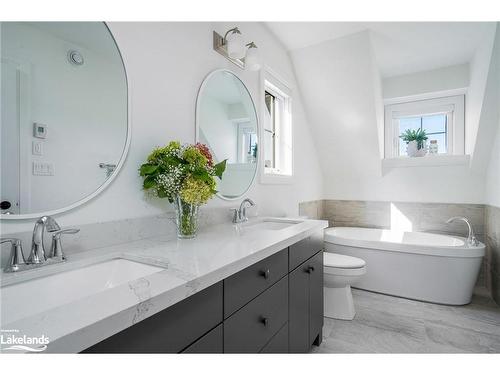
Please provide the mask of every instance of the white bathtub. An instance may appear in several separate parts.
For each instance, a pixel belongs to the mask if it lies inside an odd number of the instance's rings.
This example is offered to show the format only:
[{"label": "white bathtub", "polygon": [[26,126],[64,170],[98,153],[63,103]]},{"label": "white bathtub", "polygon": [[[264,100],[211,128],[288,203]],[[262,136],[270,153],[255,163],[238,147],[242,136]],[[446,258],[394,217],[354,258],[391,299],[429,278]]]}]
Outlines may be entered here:
[{"label": "white bathtub", "polygon": [[413,299],[451,305],[464,305],[470,302],[485,251],[485,246],[481,243],[476,247],[469,247],[465,245],[465,238],[420,232],[400,232],[367,228],[336,227],[326,229],[324,235],[325,251],[358,257],[365,260],[367,264],[367,273],[361,280],[353,284],[353,287]]}]

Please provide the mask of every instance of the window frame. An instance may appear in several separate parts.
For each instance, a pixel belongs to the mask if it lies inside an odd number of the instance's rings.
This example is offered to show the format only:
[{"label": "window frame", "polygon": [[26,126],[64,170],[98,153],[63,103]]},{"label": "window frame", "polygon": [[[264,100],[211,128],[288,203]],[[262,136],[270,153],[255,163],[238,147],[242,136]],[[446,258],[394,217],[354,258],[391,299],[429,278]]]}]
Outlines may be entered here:
[{"label": "window frame", "polygon": [[465,155],[465,93],[458,95],[428,98],[429,99],[420,98],[417,100],[392,103],[386,103],[384,111],[385,113],[385,124],[384,128],[385,136],[385,145],[384,150],[385,158],[406,158],[407,156],[399,154],[399,119],[406,117],[421,117],[436,114],[446,114],[447,118],[447,153],[441,153],[440,156],[447,155]]},{"label": "window frame", "polygon": [[[260,122],[262,127],[262,136],[260,140],[261,145],[259,150],[261,167],[260,178],[261,183],[276,184],[287,184],[292,183],[294,176],[294,142],[293,117],[292,113],[293,105],[292,90],[290,85],[275,73],[266,67],[261,70],[261,118]],[[266,133],[265,124],[265,118],[267,110],[265,100],[266,92],[272,95],[283,99],[283,111],[286,115],[284,121],[288,121],[289,125],[291,150],[290,153],[290,173],[282,173],[276,165],[280,166],[280,141],[273,139],[275,146],[273,151],[275,155],[275,168],[265,167]],[[279,139],[281,126],[274,124],[274,133]]]}]

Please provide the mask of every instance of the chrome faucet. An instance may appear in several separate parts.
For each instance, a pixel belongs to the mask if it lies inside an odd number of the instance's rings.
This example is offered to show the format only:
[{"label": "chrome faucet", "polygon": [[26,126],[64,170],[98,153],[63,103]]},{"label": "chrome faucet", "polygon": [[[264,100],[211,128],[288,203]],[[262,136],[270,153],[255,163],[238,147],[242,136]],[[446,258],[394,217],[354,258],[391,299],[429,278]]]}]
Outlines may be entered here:
[{"label": "chrome faucet", "polygon": [[[79,232],[79,229],[75,229],[71,228],[62,230],[56,221],[49,216],[43,216],[36,221],[33,232],[31,252],[27,260],[25,260],[20,239],[14,238],[4,238],[0,239],[0,244],[7,243],[11,243],[11,251],[8,263],[4,270],[6,272],[16,272],[35,268],[43,266],[47,264],[54,264],[66,261],[61,244],[61,235],[66,234],[74,234]],[[53,233],[52,240],[51,252],[47,257],[44,246],[44,231]]]},{"label": "chrome faucet", "polygon": [[48,216],[43,216],[36,221],[33,232],[31,252],[28,258],[28,263],[34,264],[38,264],[43,263],[48,259],[45,254],[44,243],[44,233],[46,228],[48,232],[55,232],[60,230],[60,227],[56,221],[52,217]]},{"label": "chrome faucet", "polygon": [[246,211],[247,205],[248,203],[248,207],[251,207],[256,205],[254,201],[249,198],[247,198],[243,200],[238,209],[232,209],[234,212],[232,223],[240,223],[248,221],[248,219],[246,215]]},{"label": "chrome faucet", "polygon": [[469,220],[465,217],[452,217],[445,222],[449,224],[455,221],[462,221],[466,223],[468,227],[468,230],[467,245],[472,246],[478,246],[479,244],[478,240],[476,239],[474,231],[472,226]]}]

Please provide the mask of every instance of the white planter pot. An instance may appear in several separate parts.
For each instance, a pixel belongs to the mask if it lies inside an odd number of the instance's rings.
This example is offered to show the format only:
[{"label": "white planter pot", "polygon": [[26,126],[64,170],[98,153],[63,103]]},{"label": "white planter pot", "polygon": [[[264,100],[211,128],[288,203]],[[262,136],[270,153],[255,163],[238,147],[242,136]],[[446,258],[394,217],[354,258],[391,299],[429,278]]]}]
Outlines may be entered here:
[{"label": "white planter pot", "polygon": [[417,141],[410,141],[407,145],[407,155],[410,157],[422,157],[426,155],[427,151],[427,147],[425,141],[423,147],[424,148],[418,149],[418,146]]}]

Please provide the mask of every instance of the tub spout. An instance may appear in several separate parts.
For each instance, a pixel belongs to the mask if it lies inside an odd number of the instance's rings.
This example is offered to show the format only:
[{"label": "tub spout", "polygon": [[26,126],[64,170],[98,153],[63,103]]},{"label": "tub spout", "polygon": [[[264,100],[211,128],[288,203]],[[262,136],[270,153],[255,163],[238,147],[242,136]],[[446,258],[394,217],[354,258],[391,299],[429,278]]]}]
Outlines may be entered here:
[{"label": "tub spout", "polygon": [[466,223],[468,227],[468,233],[467,244],[470,246],[477,247],[479,244],[478,240],[477,240],[472,226],[469,220],[465,217],[452,217],[445,222],[449,224],[455,221],[462,221]]}]

